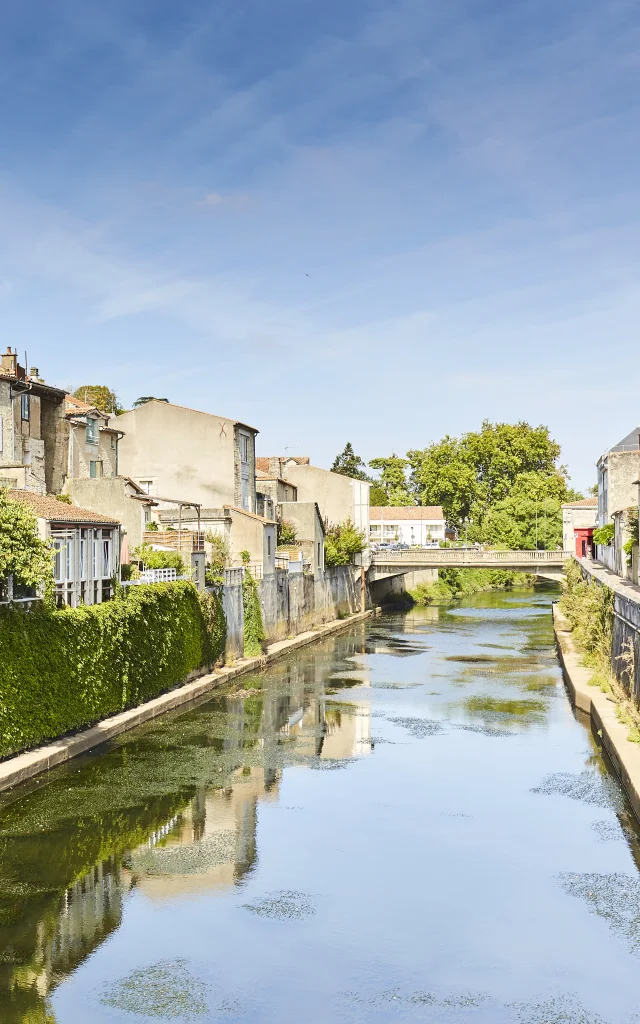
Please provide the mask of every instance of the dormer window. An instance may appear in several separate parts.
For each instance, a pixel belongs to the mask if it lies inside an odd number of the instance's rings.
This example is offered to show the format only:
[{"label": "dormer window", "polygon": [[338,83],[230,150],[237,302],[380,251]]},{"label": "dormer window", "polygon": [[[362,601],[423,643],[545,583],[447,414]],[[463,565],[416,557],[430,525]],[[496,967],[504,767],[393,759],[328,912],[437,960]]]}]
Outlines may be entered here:
[{"label": "dormer window", "polygon": [[98,444],[98,424],[97,420],[91,418],[87,418],[86,425],[86,444]]}]

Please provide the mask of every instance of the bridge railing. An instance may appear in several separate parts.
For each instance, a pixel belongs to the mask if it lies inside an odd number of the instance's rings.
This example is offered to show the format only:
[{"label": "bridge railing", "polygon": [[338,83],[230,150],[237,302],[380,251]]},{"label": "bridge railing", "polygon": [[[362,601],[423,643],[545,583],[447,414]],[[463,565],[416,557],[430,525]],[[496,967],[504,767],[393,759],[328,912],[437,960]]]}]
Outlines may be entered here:
[{"label": "bridge railing", "polygon": [[548,550],[528,550],[486,551],[470,549],[401,549],[373,553],[372,563],[377,565],[406,563],[413,564],[424,563],[430,565],[454,565],[458,567],[468,564],[477,567],[483,564],[494,566],[500,564],[536,565],[555,564],[568,561],[574,555],[571,550],[552,551]]}]

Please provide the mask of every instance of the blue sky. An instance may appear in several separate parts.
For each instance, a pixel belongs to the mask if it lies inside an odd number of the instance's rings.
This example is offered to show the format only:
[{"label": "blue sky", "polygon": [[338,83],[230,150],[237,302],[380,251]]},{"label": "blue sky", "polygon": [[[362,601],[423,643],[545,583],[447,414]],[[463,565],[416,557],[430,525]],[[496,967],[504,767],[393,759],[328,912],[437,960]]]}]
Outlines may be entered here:
[{"label": "blue sky", "polygon": [[640,421],[638,405],[640,74],[640,14],[637,4],[618,0],[512,0],[500,3],[483,0],[215,0],[27,1],[4,6],[0,18],[0,306],[2,345],[13,344],[54,384],[109,383],[127,404],[145,393],[244,420],[258,427],[261,454],[288,450],[327,465],[348,439],[365,459],[424,445],[446,434],[477,428],[483,419],[545,422],[562,445],[576,487],[592,483],[596,458]]}]

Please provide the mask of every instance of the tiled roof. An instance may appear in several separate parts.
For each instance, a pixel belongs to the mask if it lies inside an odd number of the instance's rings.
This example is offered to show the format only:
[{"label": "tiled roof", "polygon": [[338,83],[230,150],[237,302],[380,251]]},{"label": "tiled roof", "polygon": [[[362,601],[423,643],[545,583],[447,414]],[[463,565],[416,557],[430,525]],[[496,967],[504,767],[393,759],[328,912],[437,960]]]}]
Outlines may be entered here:
[{"label": "tiled roof", "polygon": [[92,523],[112,525],[118,525],[119,521],[94,511],[74,506],[57,500],[53,497],[23,490],[9,490],[8,497],[13,500],[30,507],[35,516],[49,521],[79,523]]},{"label": "tiled roof", "polygon": [[441,506],[388,506],[384,507],[376,506],[371,506],[369,511],[370,515],[370,520],[395,521],[402,520],[425,521],[444,521],[443,511]]},{"label": "tiled roof", "polygon": [[597,507],[598,503],[598,497],[588,497],[590,498],[580,499],[575,501],[564,503],[562,507],[564,508]]}]

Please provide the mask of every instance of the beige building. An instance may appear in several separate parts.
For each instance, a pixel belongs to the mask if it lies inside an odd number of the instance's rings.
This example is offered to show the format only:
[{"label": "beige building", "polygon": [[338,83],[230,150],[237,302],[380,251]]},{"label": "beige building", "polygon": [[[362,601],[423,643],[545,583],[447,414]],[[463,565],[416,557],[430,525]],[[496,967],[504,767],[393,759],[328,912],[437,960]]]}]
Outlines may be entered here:
[{"label": "beige building", "polygon": [[636,482],[640,473],[640,427],[636,427],[616,445],[602,455],[597,464],[598,474],[598,525],[601,527],[612,522],[614,514],[637,504],[638,498]]},{"label": "beige building", "polygon": [[320,510],[316,502],[293,502],[281,502],[278,507],[281,520],[291,524],[296,531],[296,545],[303,555],[303,559],[309,561],[314,577],[322,573],[325,567],[324,548],[325,529]]},{"label": "beige building", "polygon": [[588,532],[597,526],[598,500],[596,496],[571,502],[562,504],[563,529],[563,550],[568,551],[575,551],[582,558],[582,544],[576,549],[576,542],[582,540],[584,533],[585,546],[589,543]]},{"label": "beige building", "polygon": [[74,504],[117,519],[121,523],[123,535],[127,538],[126,546],[129,554],[143,542],[145,529],[153,517],[153,511],[157,506],[157,502],[153,499],[132,479],[118,476],[98,478],[83,477],[65,480],[64,492],[70,496]]},{"label": "beige building", "polygon": [[64,390],[47,385],[41,380],[37,368],[31,368],[29,374],[18,362],[17,354],[9,348],[0,358],[0,485],[43,494],[61,492],[66,465],[66,440],[68,427],[65,419]]},{"label": "beige building", "polygon": [[[316,502],[326,527],[339,524],[350,519],[357,528],[363,531],[368,545],[369,532],[369,500],[370,484],[311,465],[307,457],[270,457],[266,462],[269,468],[270,473],[295,486],[298,502]],[[356,556],[356,560],[367,564],[369,560],[368,546],[361,556]],[[257,464],[261,470],[265,464],[262,460]]]},{"label": "beige building", "polygon": [[[208,533],[219,534],[224,537],[228,544],[230,567],[240,567],[243,563],[242,552],[249,551],[251,569],[259,575],[266,575],[275,572],[275,559],[277,540],[277,525],[275,521],[233,506],[226,505],[218,509],[200,508],[199,520],[195,511],[191,509],[183,509],[181,515],[181,525],[183,530],[202,531],[206,537]],[[158,511],[158,518],[161,526],[171,526],[178,529],[178,512],[174,509]]]},{"label": "beige building", "polygon": [[255,437],[258,430],[237,421],[154,399],[111,420],[111,424],[124,433],[119,445],[119,472],[134,479],[151,497],[157,497],[162,508],[162,497],[188,500],[210,509],[227,505],[256,512],[255,459]]}]

